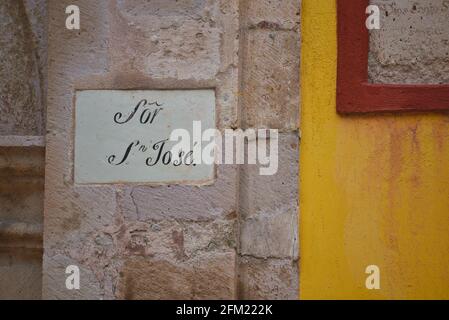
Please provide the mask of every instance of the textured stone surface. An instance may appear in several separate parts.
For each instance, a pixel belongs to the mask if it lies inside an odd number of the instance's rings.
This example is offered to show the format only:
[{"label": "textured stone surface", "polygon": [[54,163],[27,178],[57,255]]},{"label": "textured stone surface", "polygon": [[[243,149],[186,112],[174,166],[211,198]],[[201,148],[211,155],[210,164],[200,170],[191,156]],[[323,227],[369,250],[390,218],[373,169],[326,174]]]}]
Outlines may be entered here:
[{"label": "textured stone surface", "polygon": [[[240,206],[246,222],[237,230],[239,171],[237,166],[218,166],[216,184],[202,187],[172,186],[157,187],[145,186],[73,186],[73,125],[73,89],[211,88],[215,86],[217,98],[217,123],[220,128],[238,126],[238,99],[246,94],[239,94],[238,50],[251,59],[241,61],[250,76],[245,84],[250,94],[243,115],[245,125],[278,127],[282,129],[296,128],[297,117],[299,46],[299,1],[249,1],[243,4],[244,13],[239,13],[239,1],[165,1],[117,0],[113,1],[77,1],[82,13],[82,31],[71,32],[64,29],[64,8],[74,1],[50,1],[51,31],[50,60],[50,108],[48,116],[47,194],[44,275],[44,298],[77,298],[152,297],[153,292],[135,286],[134,275],[139,275],[137,267],[162,272],[165,266],[174,272],[165,274],[187,284],[181,288],[186,296],[194,298],[231,298],[237,296],[234,285],[236,277],[234,249],[237,245],[238,233],[242,232],[244,253],[271,256],[273,251],[257,244],[265,239],[263,230],[268,230],[269,238],[280,237],[280,252],[296,241],[296,232],[280,235],[295,217],[282,206],[282,213],[258,192],[258,185],[268,183],[263,179],[259,182],[251,168],[243,170],[242,194],[250,198]],[[45,30],[46,8],[44,1],[27,0],[1,4],[2,22],[11,33],[1,36],[5,45],[0,53],[5,60],[5,72],[12,75],[12,81],[2,83],[2,98],[6,97],[19,107],[2,104],[5,109],[1,130],[8,135],[38,135],[44,132],[42,117],[46,83],[46,34]],[[27,227],[39,224],[40,216],[26,213],[42,205],[42,166],[12,167],[7,162],[2,172],[8,184],[2,187],[3,191],[19,190],[19,197],[14,198],[2,192],[2,214],[5,219],[17,218],[21,223],[4,225],[6,231],[21,230],[24,236],[34,230]],[[81,269],[82,291],[69,291],[65,287],[65,266],[76,263]],[[239,42],[239,19],[245,22],[250,42]],[[285,190],[273,176],[269,181],[273,190]],[[157,293],[160,297],[175,294],[166,285]],[[154,279],[144,271],[145,284],[154,284]],[[20,162],[22,151],[17,151],[13,159]],[[285,194],[297,194],[295,186]],[[265,47],[265,51],[257,52],[257,46]],[[30,267],[36,275],[41,269]],[[15,178],[14,189],[8,185]],[[85,19],[86,14],[96,18]]]},{"label": "textured stone surface", "polygon": [[36,300],[41,298],[42,282],[41,273],[42,275],[42,250],[25,250],[16,248],[10,249],[0,248],[0,299],[15,299],[19,300],[24,299],[29,299]]},{"label": "textured stone surface", "polygon": [[[114,16],[112,46],[113,44],[112,59],[116,68],[122,70],[134,70],[160,78],[195,79],[210,79],[216,75],[220,66],[220,39],[221,33],[220,26],[216,26],[217,11],[219,7],[219,1],[215,1],[212,6],[205,1],[199,1],[195,4],[186,4],[193,1],[183,1],[179,7],[176,1],[160,1],[156,2],[132,1],[117,1],[113,12]],[[181,7],[187,7],[185,11]]]},{"label": "textured stone surface", "polygon": [[[45,11],[35,15],[31,15],[32,19],[36,18],[38,21],[31,22],[27,15],[27,11],[23,1],[5,1],[0,4],[0,27],[2,31],[0,38],[0,79],[0,135],[42,135],[44,130],[44,102],[45,97],[43,80],[45,58],[38,55],[44,51],[37,48],[45,45],[44,33],[40,31],[44,26]],[[35,39],[35,35],[39,33],[43,34],[43,39]],[[45,1],[34,1],[34,3],[42,3]]]},{"label": "textured stone surface", "polygon": [[44,149],[40,147],[30,147],[26,146],[0,147],[0,289],[0,299],[40,299],[42,287],[42,229],[44,182]]},{"label": "textured stone surface", "polygon": [[297,257],[298,253],[298,237],[297,230],[298,222],[297,211],[282,213],[273,212],[244,220],[241,224],[241,251],[242,255],[249,255],[264,258],[284,258]]},{"label": "textured stone surface", "polygon": [[[65,16],[60,14],[71,1],[50,1],[49,92],[47,148],[44,254],[44,297],[61,299],[86,297],[107,299],[124,298],[166,297],[174,294],[169,285],[162,283],[159,292],[153,292],[156,285],[153,272],[163,272],[165,278],[187,283],[188,290],[177,292],[178,296],[197,298],[232,298],[236,296],[235,249],[237,241],[236,218],[237,168],[232,166],[218,166],[216,184],[209,186],[103,185],[78,186],[73,183],[73,94],[76,89],[179,89],[216,88],[217,125],[221,128],[237,125],[237,118],[238,58],[238,1],[77,1],[82,15],[95,15],[95,19],[81,19],[81,32],[72,32],[62,28]],[[79,265],[85,278],[93,280],[92,284],[84,286],[76,293],[65,290],[61,281],[61,270],[67,263]],[[135,281],[142,276],[142,282]]]},{"label": "textured stone surface", "polygon": [[112,15],[110,49],[113,70],[128,78],[143,76],[153,80],[162,80],[162,86],[173,86],[167,80],[173,79],[176,86],[182,88],[182,81],[189,81],[191,86],[203,82],[210,87],[217,87],[217,112],[219,113],[218,124],[226,127],[237,124],[237,101],[235,93],[238,82],[237,66],[238,62],[238,1],[176,1],[172,0],[164,1],[136,1],[122,0],[120,1],[111,1],[110,9]]},{"label": "textured stone surface", "polygon": [[280,134],[279,141],[279,169],[276,175],[270,176],[259,176],[258,165],[246,166],[242,168],[240,178],[240,242],[239,251],[241,255],[239,267],[239,296],[244,299],[297,299],[298,267],[297,262],[299,253],[298,242],[298,148],[299,140],[296,133]]},{"label": "textured stone surface", "polygon": [[[250,7],[237,1],[145,1],[141,0],[77,1],[82,15],[93,15],[95,19],[82,19],[80,33],[63,29],[64,15],[59,14],[71,1],[49,1],[50,18],[49,85],[45,218],[43,294],[47,298],[75,298],[134,299],[157,298],[228,299],[251,296],[245,288],[261,286],[260,297],[294,298],[296,269],[292,267],[272,277],[272,291],[262,285],[263,275],[297,259],[297,201],[298,139],[297,135],[299,92],[299,1],[282,1],[282,7],[268,1],[252,2]],[[73,94],[76,89],[177,89],[216,88],[217,127],[221,129],[251,126],[278,128],[288,133],[281,136],[279,173],[275,176],[260,177],[257,166],[218,165],[215,184],[209,186],[157,185],[75,185],[73,179]],[[76,292],[65,290],[63,282],[64,267],[69,264],[79,265],[82,273],[81,290]],[[257,263],[257,272],[248,272],[245,265],[241,271],[237,263],[240,258]],[[247,283],[241,283],[243,294],[236,292],[239,271],[244,272]],[[275,247],[258,243],[275,240]],[[257,257],[271,257],[263,263]],[[290,286],[283,295],[278,291]]]},{"label": "textured stone surface", "polygon": [[270,25],[275,28],[284,29],[293,29],[298,30],[300,22],[300,0],[245,0],[243,5],[247,7],[246,16],[247,21],[250,26],[259,26]]},{"label": "textured stone surface", "polygon": [[[108,222],[99,227],[98,221],[89,222],[97,227],[88,229],[89,219],[86,215],[77,218],[76,213],[72,208],[73,217],[65,218],[57,228],[66,230],[68,242],[57,242],[54,247],[46,248],[46,260],[45,269],[53,272],[45,275],[44,279],[51,282],[52,286],[44,286],[44,296],[64,298],[79,298],[86,297],[110,299],[123,298],[125,294],[130,297],[150,297],[153,291],[151,287],[144,289],[140,287],[133,291],[133,285],[121,275],[122,271],[133,273],[137,272],[131,261],[166,261],[174,267],[170,269],[161,269],[158,272],[164,273],[167,278],[184,278],[185,273],[176,274],[185,268],[214,268],[215,258],[220,257],[224,253],[234,256],[235,238],[235,223],[234,219],[226,220],[216,220],[208,222],[179,222],[175,220],[168,220],[149,222],[125,221],[119,212],[113,222]],[[68,265],[65,260],[82,267],[81,291],[77,292],[68,292],[61,283],[61,271],[64,265]],[[236,278],[234,259],[227,259],[227,273],[232,273],[232,279]],[[146,274],[147,279],[153,279],[150,267],[138,272]],[[235,294],[234,290],[223,289],[220,294],[225,295],[229,293]],[[81,237],[84,243],[73,246]],[[195,296],[201,296],[202,292],[197,290]],[[199,289],[201,284],[195,284]],[[55,238],[62,238],[59,234]],[[175,274],[171,275],[171,269]],[[91,279],[95,279],[91,285]],[[161,290],[158,294],[164,294]]]},{"label": "textured stone surface", "polygon": [[0,146],[5,147],[45,147],[45,137],[43,136],[17,136],[13,135],[15,136],[0,136]]},{"label": "textured stone surface", "polygon": [[449,83],[449,2],[445,0],[419,1],[407,0],[390,0],[378,1],[374,0],[370,3],[378,5],[381,11],[381,29],[371,31],[370,40],[369,76],[371,81],[381,83]]},{"label": "textured stone surface", "polygon": [[44,152],[43,148],[24,148],[12,147],[4,148],[0,147],[0,221],[18,221],[30,223],[42,223],[43,194]]},{"label": "textured stone surface", "polygon": [[250,257],[242,257],[240,261],[239,287],[241,298],[249,300],[294,300],[298,299],[298,262],[287,259],[258,259]]},{"label": "textured stone surface", "polygon": [[[43,295],[45,299],[57,300],[64,296],[67,299],[97,300],[104,297],[101,294],[103,289],[99,280],[100,275],[93,272],[92,269],[85,265],[83,262],[77,261],[64,255],[59,254],[52,256],[52,259],[47,259],[47,260],[44,266],[44,273],[52,280],[52,286],[47,286],[43,285]],[[78,266],[80,273],[80,290],[68,290],[66,287],[66,278],[67,280],[66,267],[73,265]],[[46,273],[47,268],[54,271],[50,274]],[[49,279],[44,277],[44,281],[49,281]]]},{"label": "textured stone surface", "polygon": [[43,115],[42,126],[42,134],[44,133],[46,120],[45,118],[46,114],[46,101],[48,84],[47,81],[47,74],[48,70],[47,66],[48,50],[48,15],[47,0],[23,0],[27,16],[30,24],[33,37],[32,41],[34,50],[37,54],[37,59],[40,83],[39,87],[41,91],[42,111]]},{"label": "textured stone surface", "polygon": [[298,236],[297,232],[298,220],[298,162],[299,154],[298,150],[299,140],[296,133],[280,134],[279,141],[279,170],[274,176],[261,176],[257,165],[242,166],[240,178],[240,200],[241,228],[240,249],[242,255],[250,255],[261,258],[297,258],[298,252]]},{"label": "textured stone surface", "polygon": [[44,151],[41,139],[33,137],[20,137],[43,135],[45,128],[44,114],[45,104],[46,30],[46,9],[44,0],[29,0],[27,1],[1,1],[0,6],[0,27],[2,31],[0,37],[0,130],[0,192],[0,299],[40,299],[42,287],[42,238]]},{"label": "textured stone surface", "polygon": [[243,4],[245,17],[243,18],[244,31],[242,37],[243,64],[242,77],[242,126],[246,128],[251,127],[261,127],[285,130],[293,130],[298,127],[299,85],[300,41],[299,25],[300,17],[299,12],[300,8],[299,1],[281,1],[282,5],[274,1],[262,0],[255,4],[251,1]]},{"label": "textured stone surface", "polygon": [[157,188],[145,186],[126,187],[120,200],[120,204],[125,216],[130,220],[149,221],[153,220],[157,221],[167,219],[172,219],[188,221],[206,221],[225,217],[236,218],[236,206],[238,187],[237,176],[238,178],[238,168],[234,165],[220,165],[217,169],[217,176],[216,181],[213,185],[207,186],[184,186],[180,185],[162,186]]},{"label": "textured stone surface", "polygon": [[[82,13],[94,14],[95,18],[82,20],[82,32],[70,31],[60,26],[65,26],[65,15],[61,14],[72,1],[49,1],[49,94],[47,114],[47,153],[45,219],[43,277],[43,297],[52,299],[71,298],[100,298],[104,296],[98,280],[83,286],[80,291],[70,291],[65,289],[65,268],[70,264],[74,264],[83,269],[81,283],[95,277],[101,278],[102,273],[90,264],[104,249],[91,253],[89,244],[93,233],[102,226],[111,224],[116,207],[114,190],[108,186],[99,188],[87,187],[73,188],[73,142],[69,139],[73,134],[72,110],[73,86],[76,79],[88,74],[102,74],[108,70],[107,44],[103,41],[108,32],[108,7],[106,1],[77,1]],[[89,252],[81,258],[79,252]],[[98,265],[99,270],[104,266]]]},{"label": "textured stone surface", "polygon": [[240,235],[239,242],[239,299],[296,299],[298,290],[298,270],[296,261],[298,257],[298,177],[299,139],[297,131],[299,124],[299,109],[300,17],[300,1],[290,0],[275,1],[269,0],[249,0],[242,2],[242,20],[241,48],[242,52],[241,89],[241,125],[245,128],[275,128],[283,132],[279,137],[279,159],[278,172],[272,176],[260,176],[258,165],[248,165],[240,167],[239,196]]},{"label": "textured stone surface", "polygon": [[263,213],[270,212],[275,212],[279,210],[283,212],[292,211],[296,211],[298,206],[298,194],[297,190],[298,178],[299,146],[299,138],[296,132],[279,134],[278,145],[279,156],[278,163],[278,172],[274,175],[263,176],[259,174],[259,165],[252,165],[242,166],[240,174],[240,210],[242,217],[247,218]]},{"label": "textured stone surface", "polygon": [[228,299],[236,297],[236,292],[235,255],[232,251],[228,253],[222,253],[204,254],[191,261],[181,262],[178,261],[172,262],[165,260],[147,259],[140,257],[130,259],[125,262],[123,270],[120,273],[121,280],[119,297],[123,299],[209,299]]},{"label": "textured stone surface", "polygon": [[243,113],[243,119],[244,127],[261,127],[279,129],[292,129],[297,128],[299,97],[299,38],[296,31],[276,31],[263,29],[248,30],[248,45],[245,54],[246,68],[243,75]]}]

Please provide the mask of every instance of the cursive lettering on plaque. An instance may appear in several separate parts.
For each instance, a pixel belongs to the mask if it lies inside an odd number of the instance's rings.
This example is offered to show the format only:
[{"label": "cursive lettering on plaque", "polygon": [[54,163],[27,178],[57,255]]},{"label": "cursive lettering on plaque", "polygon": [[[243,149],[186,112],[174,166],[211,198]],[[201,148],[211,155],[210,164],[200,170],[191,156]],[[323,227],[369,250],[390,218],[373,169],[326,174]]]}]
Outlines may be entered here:
[{"label": "cursive lettering on plaque", "polygon": [[[138,140],[134,140],[128,144],[121,155],[114,154],[108,157],[107,161],[110,165],[117,166],[127,165],[129,160],[135,152],[143,153],[152,152],[146,159],[145,162],[146,166],[151,167],[158,165],[162,165],[166,166],[171,165],[178,167],[182,165],[189,166],[197,166],[194,162],[194,150],[181,150],[176,155],[165,146],[169,140],[168,138],[154,143],[145,144]],[[129,124],[134,118],[138,119],[140,124],[153,124],[164,109],[160,107],[164,105],[156,101],[154,102],[149,102],[145,99],[141,99],[126,117],[122,112],[116,112],[113,118],[114,123],[120,125]],[[140,118],[138,115],[140,112]]]},{"label": "cursive lettering on plaque", "polygon": [[114,122],[118,124],[125,124],[132,120],[141,108],[142,109],[139,120],[141,124],[153,123],[157,116],[164,108],[157,108],[152,110],[150,107],[154,106],[159,107],[163,106],[156,101],[154,102],[148,102],[145,98],[139,102],[131,112],[126,119],[123,120],[124,116],[122,112],[119,112],[114,115]]}]

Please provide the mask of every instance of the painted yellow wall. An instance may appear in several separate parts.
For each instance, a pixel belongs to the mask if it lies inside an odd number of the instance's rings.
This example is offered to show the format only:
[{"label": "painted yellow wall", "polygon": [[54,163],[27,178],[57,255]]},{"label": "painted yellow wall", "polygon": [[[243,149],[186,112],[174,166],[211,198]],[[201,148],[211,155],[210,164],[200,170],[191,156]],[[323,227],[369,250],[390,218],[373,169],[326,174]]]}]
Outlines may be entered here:
[{"label": "painted yellow wall", "polygon": [[[414,115],[386,115],[343,117],[336,114],[336,3],[330,0],[303,0],[302,61],[302,97],[300,185],[300,243],[301,247],[300,276],[300,299],[406,299],[427,298],[449,299],[449,115],[436,114]],[[381,290],[365,289],[365,267],[371,264],[379,265],[381,272]]]}]

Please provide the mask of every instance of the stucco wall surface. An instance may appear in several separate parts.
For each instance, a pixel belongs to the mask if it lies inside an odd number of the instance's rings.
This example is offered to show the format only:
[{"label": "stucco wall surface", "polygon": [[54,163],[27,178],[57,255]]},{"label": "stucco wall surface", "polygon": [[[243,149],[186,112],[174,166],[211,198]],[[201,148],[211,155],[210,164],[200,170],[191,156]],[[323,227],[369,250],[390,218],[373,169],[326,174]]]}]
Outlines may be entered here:
[{"label": "stucco wall surface", "polygon": [[[337,114],[335,105],[337,48],[336,27],[336,7],[333,1],[305,0],[303,4],[302,57],[301,167],[300,276],[300,298],[309,299],[449,299],[448,259],[449,241],[447,223],[449,216],[449,172],[447,164],[449,160],[449,116],[445,113],[397,114],[375,114],[367,116],[342,116]],[[445,82],[447,62],[447,23],[442,21],[448,10],[446,1],[398,1],[377,1],[381,6],[381,30],[371,31],[371,50],[370,71],[373,82],[415,83],[420,82]],[[380,268],[380,290],[368,290],[364,284],[368,276],[364,271],[372,264]]]}]

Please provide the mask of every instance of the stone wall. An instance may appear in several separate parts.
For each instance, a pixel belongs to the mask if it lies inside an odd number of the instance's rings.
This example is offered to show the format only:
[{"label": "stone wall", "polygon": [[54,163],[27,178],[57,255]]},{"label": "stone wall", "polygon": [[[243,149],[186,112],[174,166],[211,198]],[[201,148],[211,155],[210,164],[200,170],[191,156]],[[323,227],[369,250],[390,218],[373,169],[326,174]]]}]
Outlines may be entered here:
[{"label": "stone wall", "polygon": [[[298,175],[299,33],[300,1],[175,0],[155,1],[132,0],[96,1],[55,1],[49,1],[50,28],[49,53],[49,84],[45,216],[43,298],[161,299],[166,298],[205,299],[296,298],[298,283],[298,245],[297,237]],[[216,88],[217,128],[279,128],[280,168],[276,175],[264,178],[258,175],[257,166],[218,165],[216,182],[209,186],[168,185],[164,186],[128,185],[80,186],[73,183],[73,97],[76,89],[152,89],[168,89]],[[69,3],[79,5],[81,12],[81,28],[80,32],[66,30],[64,10]],[[65,268],[72,264],[81,267],[81,291],[68,291],[65,286]]]},{"label": "stone wall", "polygon": [[0,27],[2,31],[0,35],[0,209],[0,299],[40,299],[42,287],[42,229],[44,185],[44,150],[46,75],[46,2],[42,0],[12,1],[8,0],[0,2]]},{"label": "stone wall", "polygon": [[[48,122],[47,185],[45,251],[43,292],[45,298],[238,298],[247,299],[270,298],[296,299],[298,283],[297,215],[299,68],[299,1],[161,1],[49,1],[50,27],[49,113],[47,118],[45,105],[47,90],[47,1],[41,0],[6,1],[0,5],[0,21],[2,28],[0,56],[2,60],[0,84],[0,173],[2,177],[0,210],[1,265],[0,281],[2,298],[41,298],[41,275],[44,154],[46,118]],[[218,166],[216,184],[204,187],[172,186],[157,187],[120,185],[101,187],[73,187],[72,95],[75,89],[204,88],[215,87],[217,96],[218,128],[272,128],[280,130],[280,162],[278,175],[268,177],[259,176],[257,166]],[[82,291],[70,292],[65,289],[65,267],[71,264],[80,265],[82,272]],[[65,30],[65,6],[76,3],[81,9],[82,28],[79,33]]]},{"label": "stone wall", "polygon": [[241,72],[241,127],[246,128],[271,128],[279,130],[279,171],[273,176],[261,176],[257,166],[248,165],[240,167],[239,187],[240,239],[239,280],[240,298],[251,299],[296,299],[298,295],[298,175],[299,139],[298,135],[299,117],[300,8],[300,0],[270,1],[247,0],[241,2],[241,36],[240,57],[242,65]]}]

